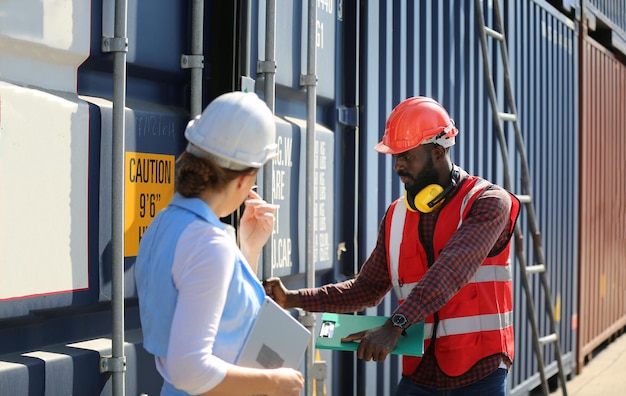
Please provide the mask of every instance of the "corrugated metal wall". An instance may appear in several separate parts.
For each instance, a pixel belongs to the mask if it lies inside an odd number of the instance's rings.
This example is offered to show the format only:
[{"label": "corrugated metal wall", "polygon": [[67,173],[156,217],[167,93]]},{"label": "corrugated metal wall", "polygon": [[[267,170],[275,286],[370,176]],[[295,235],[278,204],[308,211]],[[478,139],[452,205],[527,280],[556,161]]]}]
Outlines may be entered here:
[{"label": "corrugated metal wall", "polygon": [[[512,72],[515,83],[516,99],[529,162],[531,189],[547,267],[552,301],[566,374],[572,371],[575,364],[575,328],[577,288],[577,218],[578,192],[577,172],[578,154],[578,85],[578,35],[575,23],[544,2],[515,2],[513,7],[508,3],[506,26]],[[516,304],[516,333],[517,361],[512,370],[512,394],[522,394],[540,384],[535,354],[532,348],[532,332],[527,320],[526,304],[521,283],[516,281],[514,295]],[[536,312],[540,335],[550,334],[549,323],[539,277],[530,277]],[[526,212],[522,211],[520,218],[526,240],[526,256],[529,264],[535,263],[536,258],[526,220]],[[557,371],[553,344],[544,347],[544,359],[549,377]],[[517,192],[522,186],[518,183]]]},{"label": "corrugated metal wall", "polygon": [[[374,244],[378,224],[388,204],[400,194],[402,188],[393,171],[391,158],[377,154],[372,148],[382,135],[386,118],[392,108],[404,98],[414,95],[433,96],[445,105],[460,128],[460,137],[452,151],[453,161],[469,171],[502,184],[503,179],[500,155],[492,124],[485,84],[473,0],[448,2],[428,1],[392,1],[368,2],[362,14],[361,95],[360,196],[366,198],[359,202],[360,260],[364,261]],[[562,348],[569,372],[574,364],[574,332],[572,325],[576,311],[577,187],[577,58],[578,38],[574,23],[543,1],[508,2],[504,11],[514,88],[530,165],[532,186],[547,262]],[[516,316],[515,321],[517,357],[510,379],[512,393],[523,393],[540,384],[520,281],[515,279]],[[359,371],[370,388],[384,392],[397,374],[396,366],[391,365],[364,365]],[[547,335],[548,325],[541,293],[537,293],[535,303],[540,319],[540,331]],[[389,314],[396,303],[389,296],[378,314]],[[495,67],[498,93],[503,94],[502,67]],[[546,349],[545,361],[553,373],[553,356],[552,349]],[[534,258],[528,237],[526,255],[531,263]],[[513,180],[519,180],[519,163],[515,163]],[[512,147],[508,156],[516,159]],[[500,64],[495,57],[491,65]],[[523,228],[527,229],[525,220],[521,220]]]},{"label": "corrugated metal wall", "polygon": [[622,0],[583,0],[582,14],[581,20],[605,46],[614,48],[626,56],[626,3]]},{"label": "corrugated metal wall", "polygon": [[581,57],[581,107],[580,186],[580,300],[578,352],[578,371],[582,370],[586,356],[626,325],[626,187],[624,153],[626,145],[626,136],[623,129],[626,124],[626,65],[617,60],[612,53],[589,37],[585,37],[582,44]]},{"label": "corrugated metal wall", "polygon": [[586,12],[592,13],[597,17],[601,19],[606,23],[617,29],[621,30],[621,33],[626,33],[626,3],[622,0],[584,0],[583,2],[586,8]]}]

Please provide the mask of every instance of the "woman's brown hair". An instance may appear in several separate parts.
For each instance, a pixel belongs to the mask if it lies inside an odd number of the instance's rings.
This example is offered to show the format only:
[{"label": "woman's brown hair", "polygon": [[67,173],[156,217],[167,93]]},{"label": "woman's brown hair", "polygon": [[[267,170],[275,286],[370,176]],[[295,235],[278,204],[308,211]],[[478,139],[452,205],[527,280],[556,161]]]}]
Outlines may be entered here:
[{"label": "woman's brown hair", "polygon": [[218,191],[222,190],[230,181],[242,175],[257,171],[257,168],[250,168],[239,171],[230,170],[219,166],[209,159],[196,156],[185,151],[178,159],[176,163],[177,172],[176,177],[176,191],[182,195],[188,198],[198,197],[202,191],[208,188]]}]

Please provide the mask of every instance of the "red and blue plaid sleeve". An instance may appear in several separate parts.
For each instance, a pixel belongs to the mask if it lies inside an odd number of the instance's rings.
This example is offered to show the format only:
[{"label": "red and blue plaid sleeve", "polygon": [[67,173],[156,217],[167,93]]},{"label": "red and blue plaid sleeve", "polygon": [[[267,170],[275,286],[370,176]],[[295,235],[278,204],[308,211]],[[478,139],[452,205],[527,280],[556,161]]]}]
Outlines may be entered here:
[{"label": "red and blue plaid sleeve", "polygon": [[373,307],[379,304],[392,287],[387,266],[385,243],[384,218],[379,227],[376,245],[369,257],[364,263],[358,275],[353,279],[335,284],[329,284],[318,288],[300,289],[302,308],[312,312],[332,312],[343,313],[360,311],[368,307]]}]

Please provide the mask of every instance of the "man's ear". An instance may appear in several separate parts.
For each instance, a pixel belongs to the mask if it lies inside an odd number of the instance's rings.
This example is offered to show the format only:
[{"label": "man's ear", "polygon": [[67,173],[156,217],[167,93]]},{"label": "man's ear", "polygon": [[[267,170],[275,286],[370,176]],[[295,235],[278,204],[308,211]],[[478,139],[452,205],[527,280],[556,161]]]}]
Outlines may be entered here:
[{"label": "man's ear", "polygon": [[431,151],[431,156],[434,161],[436,161],[440,160],[446,156],[446,149],[442,146],[435,144],[432,150]]}]

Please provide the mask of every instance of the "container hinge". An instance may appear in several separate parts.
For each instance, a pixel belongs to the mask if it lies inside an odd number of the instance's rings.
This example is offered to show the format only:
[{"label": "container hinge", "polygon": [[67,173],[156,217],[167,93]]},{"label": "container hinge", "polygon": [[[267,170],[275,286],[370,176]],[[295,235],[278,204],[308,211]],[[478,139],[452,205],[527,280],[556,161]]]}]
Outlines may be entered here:
[{"label": "container hinge", "polygon": [[180,65],[182,69],[200,68],[204,68],[204,56],[202,55],[188,55],[185,54],[181,55],[181,60]]},{"label": "container hinge", "polygon": [[359,106],[339,106],[337,110],[337,118],[339,123],[345,126],[352,127],[359,127]]},{"label": "container hinge", "polygon": [[303,311],[305,310],[298,309],[299,313],[298,321],[304,326],[308,328],[314,328],[316,319],[315,315],[311,312]]},{"label": "container hinge", "polygon": [[119,357],[113,358],[115,357],[106,356],[108,357],[100,357],[100,373],[111,372],[126,372],[126,356]]},{"label": "container hinge", "polygon": [[102,52],[108,53],[111,52],[128,52],[128,41],[127,37],[109,37],[103,36],[101,46]]},{"label": "container hinge", "polygon": [[313,86],[317,85],[317,76],[314,74],[301,74],[299,80],[300,86]]},{"label": "container hinge", "polygon": [[316,396],[320,395],[324,395],[324,382],[327,377],[327,363],[324,361],[315,361],[312,366],[312,377],[315,382],[316,386]]},{"label": "container hinge", "polygon": [[257,63],[257,73],[275,73],[276,71],[276,62],[272,60],[264,61],[258,60]]}]

